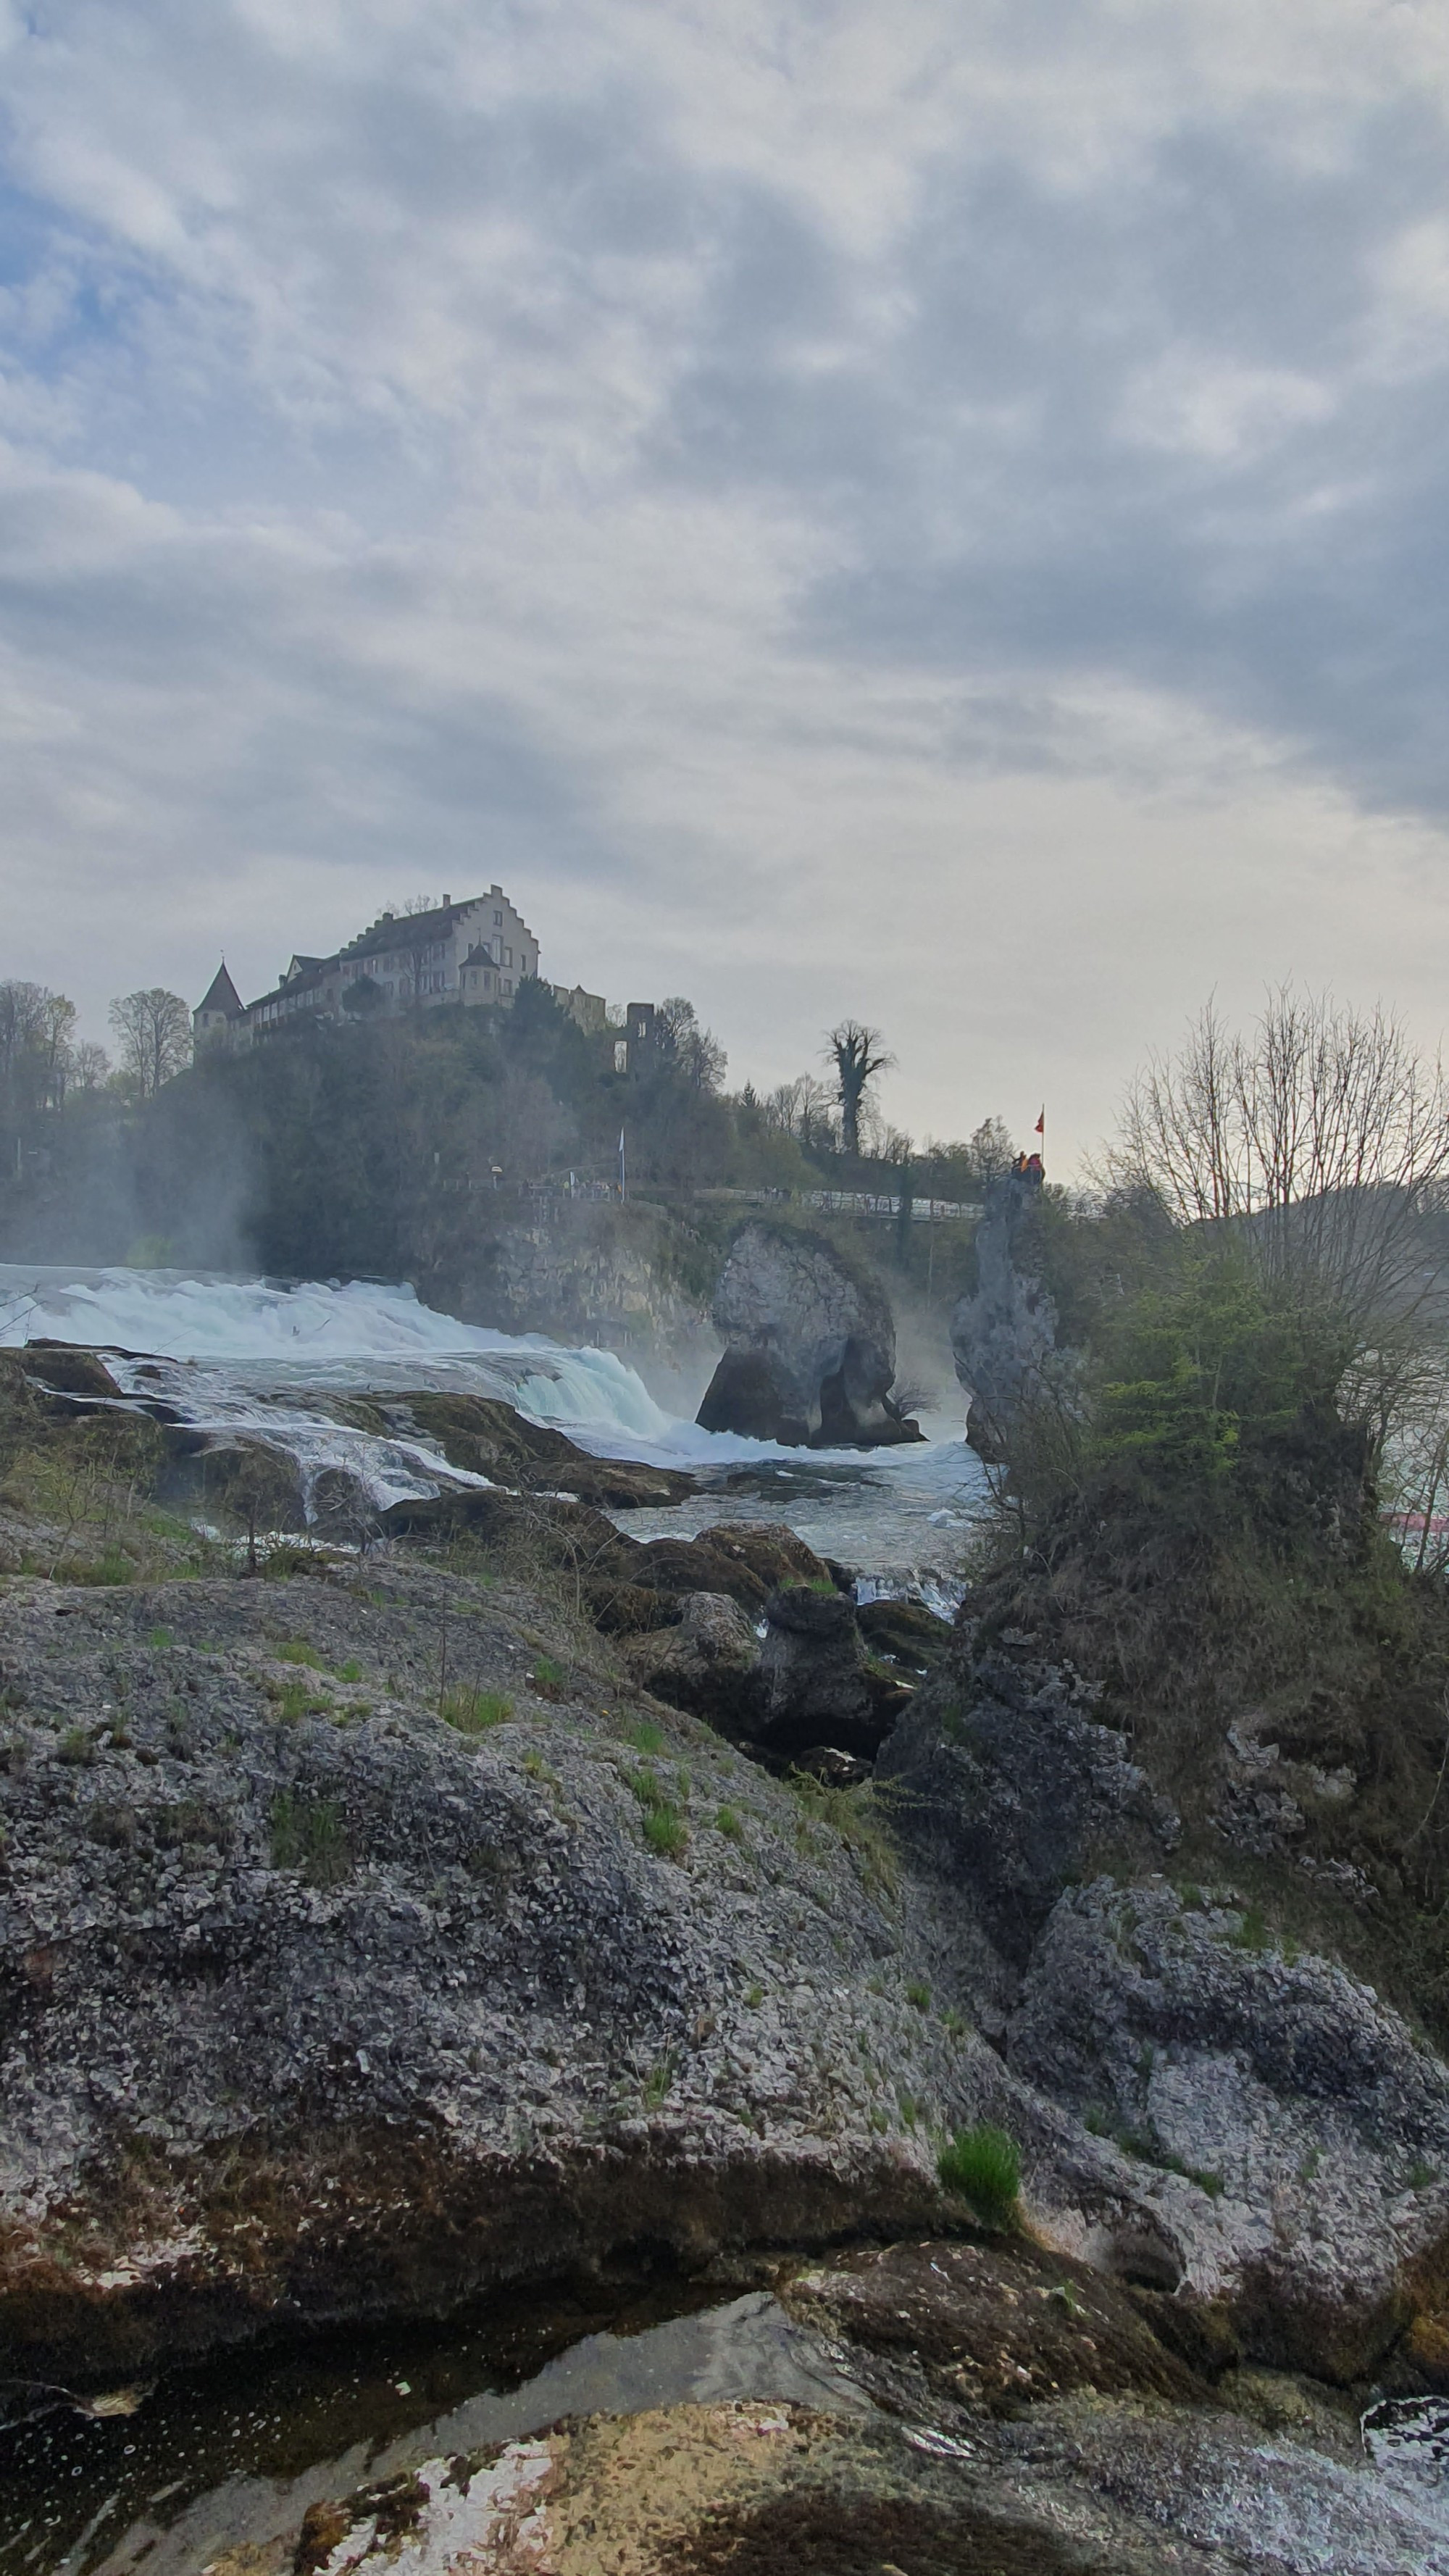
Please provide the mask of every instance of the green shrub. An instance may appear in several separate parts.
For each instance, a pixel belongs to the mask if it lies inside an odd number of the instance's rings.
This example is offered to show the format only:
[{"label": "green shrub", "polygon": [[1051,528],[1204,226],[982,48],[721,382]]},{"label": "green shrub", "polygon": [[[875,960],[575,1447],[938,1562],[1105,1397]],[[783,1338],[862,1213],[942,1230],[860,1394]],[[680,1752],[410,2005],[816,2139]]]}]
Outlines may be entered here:
[{"label": "green shrub", "polygon": [[550,1657],[540,1655],[534,1663],[530,1677],[532,1686],[538,1695],[549,1698],[560,1697],[566,1689],[568,1677],[566,1668]]},{"label": "green shrub", "polygon": [[979,2124],[968,2130],[957,2130],[939,2154],[937,2168],[941,2182],[948,2191],[965,2200],[986,2224],[1003,2227],[1015,2222],[1020,2188],[1020,2157],[1016,2145],[1006,2132],[989,2124]]},{"label": "green shrub", "polygon": [[336,1668],[336,1678],[348,1684],[357,1684],[363,1677],[363,1667],[356,1658],[351,1658]]},{"label": "green shrub", "polygon": [[448,1724],[466,1736],[479,1736],[511,1719],[514,1713],[513,1701],[502,1692],[471,1687],[459,1687],[445,1692],[441,1699],[439,1713]]},{"label": "green shrub", "polygon": [[906,1999],[915,2009],[923,2013],[929,2010],[931,1999],[931,1990],[928,1984],[920,1980],[912,1980],[907,1983],[905,1990]]},{"label": "green shrub", "polygon": [[61,1736],[58,1747],[59,1760],[73,1766],[91,1766],[97,1758],[95,1745],[90,1735],[80,1726],[72,1726]]},{"label": "green shrub", "polygon": [[172,1633],[166,1626],[156,1626],[149,1631],[146,1642],[149,1648],[155,1651],[163,1651],[173,1648],[175,1641]]}]

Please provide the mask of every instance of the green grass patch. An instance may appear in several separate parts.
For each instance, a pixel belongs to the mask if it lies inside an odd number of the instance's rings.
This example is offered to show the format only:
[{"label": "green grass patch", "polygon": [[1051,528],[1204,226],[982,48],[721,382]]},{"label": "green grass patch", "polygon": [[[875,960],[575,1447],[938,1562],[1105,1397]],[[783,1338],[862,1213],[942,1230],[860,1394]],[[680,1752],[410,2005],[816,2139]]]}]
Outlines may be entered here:
[{"label": "green grass patch", "polygon": [[357,1658],[351,1658],[335,1668],[336,1678],[347,1684],[355,1684],[363,1680],[363,1667]]},{"label": "green grass patch", "polygon": [[302,1666],[315,1671],[325,1671],[327,1667],[323,1657],[308,1641],[293,1638],[279,1644],[276,1650],[278,1659],[289,1664]]},{"label": "green grass patch", "polygon": [[688,1828],[679,1809],[667,1801],[661,1801],[646,1808],[642,1821],[642,1829],[646,1845],[659,1856],[676,1859],[681,1856],[688,1843]]},{"label": "green grass patch", "polygon": [[514,1702],[503,1692],[462,1686],[443,1693],[438,1712],[448,1724],[465,1736],[477,1737],[510,1720],[514,1714]]},{"label": "green grass patch", "polygon": [[540,1654],[533,1665],[530,1676],[531,1685],[537,1695],[551,1700],[563,1697],[567,1687],[568,1677],[566,1668],[554,1659]]},{"label": "green grass patch", "polygon": [[312,1691],[305,1682],[299,1680],[285,1683],[269,1682],[266,1686],[267,1696],[275,1705],[278,1715],[284,1722],[295,1723],[310,1715],[331,1713],[333,1704],[329,1697]]},{"label": "green grass patch", "polygon": [[906,2000],[919,2012],[924,2013],[929,2010],[931,2002],[931,1990],[928,1984],[920,1980],[910,1980],[905,1987]]},{"label": "green grass patch", "polygon": [[321,1888],[337,1886],[351,1873],[352,1859],[337,1801],[329,1799],[312,1799],[290,1792],[279,1792],[273,1803],[271,1814],[271,1857],[274,1868],[298,1871],[308,1884]]},{"label": "green grass patch", "polygon": [[739,1813],[732,1806],[724,1805],[718,1809],[715,1819],[716,1830],[727,1839],[737,1843],[744,1840],[744,1825]]},{"label": "green grass patch", "polygon": [[110,1548],[95,1558],[66,1560],[56,1566],[55,1577],[60,1582],[83,1586],[122,1586],[134,1580],[137,1570],[134,1561],[119,1548]]},{"label": "green grass patch", "polygon": [[806,1823],[825,1827],[835,1832],[856,1862],[867,1888],[893,1894],[899,1883],[899,1856],[887,1823],[882,1792],[870,1782],[854,1789],[832,1787],[799,1770],[788,1773],[787,1784],[801,1805]]},{"label": "green grass patch", "polygon": [[1017,2222],[1021,2172],[1019,2151],[1007,2132],[989,2124],[979,2124],[969,2129],[955,2131],[937,2158],[938,2175],[945,2189],[965,2201],[985,2224],[1004,2228]]},{"label": "green grass patch", "polygon": [[156,1626],[149,1631],[146,1640],[147,1646],[154,1651],[165,1651],[174,1647],[175,1640],[171,1631],[166,1626]]},{"label": "green grass patch", "polygon": [[643,2100],[646,2108],[657,2109],[662,2105],[672,2086],[675,2075],[675,2063],[672,2056],[666,2056],[657,2061],[646,2076],[643,2087]]},{"label": "green grass patch", "polygon": [[663,1752],[667,1740],[663,1729],[656,1722],[638,1717],[624,1727],[624,1740],[642,1755],[654,1756]]},{"label": "green grass patch", "polygon": [[1243,1909],[1238,1929],[1231,1935],[1232,1945],[1256,1955],[1264,1952],[1270,1947],[1270,1936],[1263,1910],[1255,1904],[1250,1904]]}]

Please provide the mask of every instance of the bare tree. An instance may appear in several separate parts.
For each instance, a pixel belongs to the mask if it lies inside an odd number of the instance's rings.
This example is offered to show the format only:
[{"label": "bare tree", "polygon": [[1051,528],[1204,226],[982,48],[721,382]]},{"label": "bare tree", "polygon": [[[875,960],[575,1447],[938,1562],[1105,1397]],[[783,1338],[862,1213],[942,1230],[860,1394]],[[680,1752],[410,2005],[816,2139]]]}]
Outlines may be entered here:
[{"label": "bare tree", "polygon": [[1328,1300],[1359,1330],[1404,1319],[1425,1303],[1443,1261],[1425,1222],[1441,1212],[1449,1179],[1449,1088],[1441,1062],[1423,1057],[1398,1019],[1379,1007],[1365,1014],[1285,987],[1269,996],[1261,1019],[1247,1035],[1228,1032],[1211,1002],[1192,1025],[1177,1056],[1152,1059],[1127,1094],[1120,1146],[1110,1161],[1115,1179],[1152,1190],[1175,1222],[1229,1224],[1265,1276]]},{"label": "bare tree", "polygon": [[146,988],[112,1001],[108,1018],[118,1041],[121,1073],[131,1081],[142,1099],[155,1097],[164,1084],[191,1061],[192,1035],[190,1014],[184,999],[162,988]]},{"label": "bare tree", "polygon": [[663,1057],[674,1062],[694,1089],[712,1094],[719,1092],[728,1063],[727,1053],[711,1031],[700,1024],[694,1004],[682,996],[667,997],[658,1005],[655,1015],[656,1042]]},{"label": "bare tree", "polygon": [[831,1031],[826,1042],[826,1061],[833,1062],[841,1117],[843,1149],[850,1156],[858,1155],[862,1106],[868,1086],[877,1074],[895,1064],[896,1058],[886,1049],[880,1031],[848,1018]]},{"label": "bare tree", "polygon": [[86,1094],[102,1087],[110,1073],[110,1062],[104,1048],[94,1041],[83,1041],[74,1048],[72,1068],[72,1080],[74,1088]]}]

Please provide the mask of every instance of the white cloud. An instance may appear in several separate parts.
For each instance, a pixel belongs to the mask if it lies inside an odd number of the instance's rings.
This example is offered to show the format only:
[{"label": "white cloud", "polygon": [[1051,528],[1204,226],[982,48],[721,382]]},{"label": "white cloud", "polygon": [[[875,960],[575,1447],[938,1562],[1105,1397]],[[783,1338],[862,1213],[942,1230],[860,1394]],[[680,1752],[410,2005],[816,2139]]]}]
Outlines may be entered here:
[{"label": "white cloud", "polygon": [[845,1006],[884,1021],[903,1059],[894,1112],[946,1131],[1046,1086],[1067,1101],[1056,1134],[1091,1139],[1138,1044],[1165,1036],[1211,981],[1251,1004],[1264,977],[1293,971],[1397,994],[1432,1018],[1448,788],[1437,675],[1449,614],[1429,567],[1445,532],[1442,151],[1449,31],[1441,11],[1338,0],[1109,0],[964,13],[939,1],[571,1],[508,13],[442,0],[61,0],[26,23],[4,1],[13,251],[0,294],[0,617],[5,649],[7,968],[66,985],[98,1024],[108,992],[155,974],[198,991],[223,944],[243,980],[268,981],[289,948],[329,943],[400,890],[506,876],[545,940],[545,964],[624,993],[691,985],[746,1071],[789,1072]]}]

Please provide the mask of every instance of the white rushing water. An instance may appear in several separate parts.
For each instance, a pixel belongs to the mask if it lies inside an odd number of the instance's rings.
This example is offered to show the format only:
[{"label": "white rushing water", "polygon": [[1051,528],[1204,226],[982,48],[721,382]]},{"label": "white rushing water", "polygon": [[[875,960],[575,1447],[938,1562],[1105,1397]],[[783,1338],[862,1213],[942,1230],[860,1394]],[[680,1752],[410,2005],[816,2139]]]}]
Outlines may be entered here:
[{"label": "white rushing water", "polygon": [[676,1511],[626,1517],[639,1536],[681,1534],[722,1517],[787,1520],[816,1547],[878,1576],[942,1575],[981,1494],[980,1470],[959,1436],[869,1453],[801,1451],[709,1432],[659,1406],[636,1370],[614,1353],[474,1327],[428,1307],[406,1285],[357,1281],[285,1283],[176,1272],[0,1265],[0,1345],[47,1339],[95,1348],[125,1391],[163,1403],[179,1418],[217,1439],[247,1431],[293,1453],[307,1481],[330,1465],[356,1475],[379,1506],[479,1479],[449,1466],[427,1439],[369,1435],[334,1419],[328,1400],[430,1389],[503,1399],[533,1421],[556,1427],[592,1453],[687,1469],[704,1477],[710,1490]]}]

